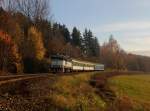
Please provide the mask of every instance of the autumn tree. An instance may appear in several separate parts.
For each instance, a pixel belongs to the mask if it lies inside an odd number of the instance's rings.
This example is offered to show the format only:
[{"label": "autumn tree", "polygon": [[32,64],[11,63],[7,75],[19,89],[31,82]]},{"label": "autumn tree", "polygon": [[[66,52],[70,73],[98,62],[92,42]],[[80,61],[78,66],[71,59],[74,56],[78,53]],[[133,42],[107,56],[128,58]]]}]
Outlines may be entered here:
[{"label": "autumn tree", "polygon": [[101,46],[100,54],[101,60],[106,66],[107,67],[113,69],[117,69],[119,70],[126,69],[126,64],[125,62],[126,54],[120,47],[117,41],[117,40],[114,39],[112,35],[111,35],[107,44],[106,42],[102,45],[104,46]]},{"label": "autumn tree", "polygon": [[36,25],[37,29],[40,30],[40,31],[42,34],[43,39],[42,37],[44,44],[45,49],[46,47],[46,57],[49,58],[50,58],[51,52],[51,47],[50,47],[53,40],[51,39],[55,38],[53,34],[52,27],[53,24],[49,21],[47,20],[40,20],[40,22],[37,22]]},{"label": "autumn tree", "polygon": [[34,58],[38,59],[39,60],[43,59],[45,54],[45,49],[43,43],[41,31],[40,33],[35,27],[31,27],[28,32],[28,37],[26,41],[26,51],[25,52],[27,57]]},{"label": "autumn tree", "polygon": [[[16,16],[20,14],[21,15],[20,13],[13,14],[13,15],[10,13],[3,10],[1,11],[0,12],[0,28],[2,29],[10,35],[11,35],[12,38],[18,46],[19,45],[21,44],[21,40],[23,37],[25,33],[24,28],[24,24],[26,23],[25,21],[26,18],[22,15],[23,16]],[[22,18],[23,17],[25,18],[23,21]],[[25,23],[23,23],[24,21]]]},{"label": "autumn tree", "polygon": [[18,53],[18,50],[16,45],[12,40],[10,36],[1,30],[0,31],[0,70],[13,72],[17,72],[21,69],[18,68],[21,68],[20,62],[21,58]]},{"label": "autumn tree", "polygon": [[41,32],[37,30],[33,25],[32,28],[31,26],[28,32],[28,37],[24,40],[24,44],[22,49],[24,54],[23,53],[24,57],[23,55],[24,71],[26,73],[35,73],[39,72],[40,67],[44,66],[39,64],[41,64],[41,61],[43,61],[45,54],[45,50],[44,46]]}]

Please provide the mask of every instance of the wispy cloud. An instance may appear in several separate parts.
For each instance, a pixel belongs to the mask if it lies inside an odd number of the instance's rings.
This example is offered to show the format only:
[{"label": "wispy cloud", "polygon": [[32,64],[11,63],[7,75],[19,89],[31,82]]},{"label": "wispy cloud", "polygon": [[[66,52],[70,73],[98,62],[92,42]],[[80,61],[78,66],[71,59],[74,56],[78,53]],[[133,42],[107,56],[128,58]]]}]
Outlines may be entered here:
[{"label": "wispy cloud", "polygon": [[150,51],[149,50],[147,51],[148,50],[142,51],[144,50],[137,50],[139,51],[134,51],[130,52],[130,53],[138,55],[149,56],[150,56]]},{"label": "wispy cloud", "polygon": [[150,0],[136,0],[135,4],[140,7],[149,7],[150,5]]},{"label": "wispy cloud", "polygon": [[147,55],[148,55],[150,51],[150,21],[129,21],[127,22],[123,22],[108,24],[105,25],[100,27],[97,27],[95,30],[96,33],[102,34],[102,37],[103,35],[105,39],[110,34],[114,34],[115,37],[121,45],[122,48],[129,52],[139,52],[136,54]]},{"label": "wispy cloud", "polygon": [[128,51],[132,51],[143,50],[143,51],[147,50],[145,51],[149,50],[150,52],[150,46],[149,48],[150,44],[150,35],[149,37],[145,36],[140,36],[134,37],[130,36],[126,37],[127,36],[121,36],[123,37],[119,39],[120,42],[124,49],[126,49]]},{"label": "wispy cloud", "polygon": [[102,32],[111,32],[126,31],[133,31],[137,30],[135,31],[140,30],[150,29],[150,21],[132,21],[130,22],[121,22],[117,23],[107,24],[103,26],[99,27],[96,28],[96,31],[98,31],[98,30]]}]

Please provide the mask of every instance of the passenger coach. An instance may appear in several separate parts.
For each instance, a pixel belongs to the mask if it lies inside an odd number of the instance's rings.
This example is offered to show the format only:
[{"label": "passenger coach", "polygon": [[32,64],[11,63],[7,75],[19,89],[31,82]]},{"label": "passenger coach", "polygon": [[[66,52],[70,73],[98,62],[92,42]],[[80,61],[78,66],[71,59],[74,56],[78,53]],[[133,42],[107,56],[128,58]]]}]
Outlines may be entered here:
[{"label": "passenger coach", "polygon": [[71,72],[76,71],[74,72],[81,71],[104,71],[104,66],[103,64],[99,64],[90,62],[83,61],[75,59],[72,59],[66,56],[60,55],[55,55],[51,57],[51,68],[52,72]]}]

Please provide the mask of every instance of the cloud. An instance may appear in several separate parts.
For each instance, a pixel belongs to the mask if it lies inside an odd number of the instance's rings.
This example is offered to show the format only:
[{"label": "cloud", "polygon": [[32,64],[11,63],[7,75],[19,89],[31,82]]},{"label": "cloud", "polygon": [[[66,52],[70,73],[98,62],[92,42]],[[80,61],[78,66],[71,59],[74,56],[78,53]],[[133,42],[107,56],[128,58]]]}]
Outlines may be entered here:
[{"label": "cloud", "polygon": [[145,50],[146,51],[140,50],[142,51],[139,50],[137,51],[130,52],[130,53],[138,55],[149,56],[150,56],[150,51],[148,50],[149,51]]},{"label": "cloud", "polygon": [[95,28],[94,32],[100,35],[99,41],[100,40],[101,44],[102,43],[107,40],[111,33],[112,34],[113,34],[116,40],[117,38],[118,42],[125,51],[140,55],[150,56],[150,21],[130,21],[126,22],[120,22],[108,24],[104,25],[100,27]]},{"label": "cloud", "polygon": [[150,37],[150,29],[148,30],[144,30],[138,31],[140,30],[136,31],[124,32],[123,35],[127,37],[135,37],[135,38],[139,37],[143,38],[144,37],[145,38]]},{"label": "cloud", "polygon": [[148,0],[137,0],[139,1],[136,0],[135,4],[140,7],[149,7],[150,5],[150,1]]},{"label": "cloud", "polygon": [[107,33],[105,32],[111,32],[126,31],[133,31],[137,30],[135,31],[140,30],[150,29],[150,21],[132,21],[130,22],[121,22],[109,24],[107,24],[101,27],[97,27],[95,30],[97,33],[99,31],[105,33],[103,32]]},{"label": "cloud", "polygon": [[120,38],[119,42],[121,43],[121,46],[124,46],[122,47],[128,51],[132,51],[141,50],[145,51],[146,50],[150,50],[150,46],[149,48],[150,42],[150,35],[149,37],[145,36],[134,37],[128,36],[129,37],[122,36],[124,37]]},{"label": "cloud", "polygon": [[[97,33],[99,33],[102,37],[104,41],[106,40],[105,38],[109,39],[108,38],[110,34],[113,34],[114,36],[118,41],[122,48],[129,52],[132,52],[140,50],[141,51],[145,51],[145,49],[148,53],[150,50],[150,21],[129,21],[127,22],[121,22],[109,24],[107,24],[101,27],[97,27],[94,31]],[[140,52],[142,53],[147,55],[147,53]]]}]

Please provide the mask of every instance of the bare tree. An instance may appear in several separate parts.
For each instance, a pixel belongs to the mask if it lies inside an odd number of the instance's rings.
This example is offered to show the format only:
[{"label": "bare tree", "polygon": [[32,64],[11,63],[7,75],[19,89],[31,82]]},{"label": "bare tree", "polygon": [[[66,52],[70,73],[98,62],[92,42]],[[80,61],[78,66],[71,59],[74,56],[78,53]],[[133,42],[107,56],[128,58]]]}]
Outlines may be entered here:
[{"label": "bare tree", "polygon": [[9,11],[17,12],[21,12],[22,13],[31,19],[34,20],[44,19],[47,18],[50,13],[50,0],[0,0],[0,6]]},{"label": "bare tree", "polygon": [[4,0],[0,0],[0,7],[2,7],[3,1]]},{"label": "bare tree", "polygon": [[15,4],[14,0],[0,0],[0,7],[1,7],[10,12],[15,10]]},{"label": "bare tree", "polygon": [[0,0],[0,7],[4,7],[4,0]]},{"label": "bare tree", "polygon": [[49,0],[15,0],[16,2],[17,11],[21,12],[27,16],[31,19],[35,19],[33,20],[40,19],[45,19],[49,13],[49,4],[50,6]]}]

